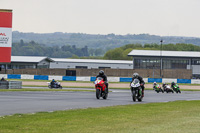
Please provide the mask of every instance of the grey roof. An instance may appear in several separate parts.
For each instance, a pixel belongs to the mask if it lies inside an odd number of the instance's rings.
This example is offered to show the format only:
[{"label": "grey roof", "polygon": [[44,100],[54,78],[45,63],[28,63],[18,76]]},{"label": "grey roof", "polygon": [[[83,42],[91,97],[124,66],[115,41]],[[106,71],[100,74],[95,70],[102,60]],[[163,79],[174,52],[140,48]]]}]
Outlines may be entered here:
[{"label": "grey roof", "polygon": [[54,60],[56,62],[77,62],[81,63],[79,62],[84,63],[98,63],[113,64],[132,64],[133,62],[132,61],[118,60],[107,60],[93,59],[72,59],[58,58],[52,58],[52,60]]},{"label": "grey roof", "polygon": [[47,59],[51,61],[53,61],[53,60],[47,57],[37,56],[11,56],[11,62],[33,62],[37,63],[43,60]]},{"label": "grey roof", "polygon": [[159,56],[166,57],[177,57],[192,58],[190,57],[194,58],[192,57],[200,58],[200,52],[186,51],[162,51],[162,52],[159,50],[133,50],[127,55],[130,56],[141,56],[148,57],[146,56],[150,57],[148,56],[153,57],[161,57]]}]

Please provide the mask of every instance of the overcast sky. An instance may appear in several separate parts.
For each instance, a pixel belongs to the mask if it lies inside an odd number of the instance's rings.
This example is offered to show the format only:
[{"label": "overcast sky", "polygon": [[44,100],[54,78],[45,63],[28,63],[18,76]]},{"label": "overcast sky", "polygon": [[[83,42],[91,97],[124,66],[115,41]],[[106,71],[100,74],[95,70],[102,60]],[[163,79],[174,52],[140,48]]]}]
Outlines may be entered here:
[{"label": "overcast sky", "polygon": [[147,33],[152,35],[169,36],[179,36],[200,37],[200,0],[0,0],[0,9],[13,9],[13,31],[27,32],[44,33],[60,32],[75,33],[102,34],[108,34],[113,33],[119,35],[134,34],[138,34]]}]

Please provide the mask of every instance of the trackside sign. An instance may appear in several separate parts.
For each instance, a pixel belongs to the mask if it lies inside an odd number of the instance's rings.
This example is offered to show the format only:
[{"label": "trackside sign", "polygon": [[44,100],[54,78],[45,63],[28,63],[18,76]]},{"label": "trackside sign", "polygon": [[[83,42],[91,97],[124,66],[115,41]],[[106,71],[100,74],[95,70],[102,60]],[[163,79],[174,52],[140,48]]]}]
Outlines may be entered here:
[{"label": "trackside sign", "polygon": [[10,63],[11,61],[11,55],[12,39],[12,10],[10,10],[0,9],[0,63]]}]

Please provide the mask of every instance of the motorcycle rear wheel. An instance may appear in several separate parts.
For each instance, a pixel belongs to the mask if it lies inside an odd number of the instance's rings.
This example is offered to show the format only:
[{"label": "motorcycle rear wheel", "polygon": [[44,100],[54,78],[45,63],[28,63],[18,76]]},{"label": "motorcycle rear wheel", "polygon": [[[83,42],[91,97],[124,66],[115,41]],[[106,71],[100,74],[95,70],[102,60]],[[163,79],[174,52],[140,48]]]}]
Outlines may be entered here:
[{"label": "motorcycle rear wheel", "polygon": [[48,85],[49,88],[52,89],[51,85]]},{"label": "motorcycle rear wheel", "polygon": [[109,94],[104,94],[103,99],[107,99],[108,95]]},{"label": "motorcycle rear wheel", "polygon": [[139,99],[138,97],[138,101],[141,102],[142,100],[142,98],[141,95]]}]

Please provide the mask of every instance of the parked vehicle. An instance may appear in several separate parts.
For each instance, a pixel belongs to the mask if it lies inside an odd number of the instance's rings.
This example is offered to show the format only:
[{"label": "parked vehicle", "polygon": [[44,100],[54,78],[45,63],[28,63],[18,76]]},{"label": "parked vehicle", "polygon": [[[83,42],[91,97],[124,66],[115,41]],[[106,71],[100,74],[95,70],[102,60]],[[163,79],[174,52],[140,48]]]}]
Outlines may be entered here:
[{"label": "parked vehicle", "polygon": [[99,99],[100,99],[101,96],[103,99],[107,99],[108,95],[108,93],[106,93],[106,86],[104,82],[102,77],[98,77],[95,81],[94,84],[95,84],[96,92],[96,98]]},{"label": "parked vehicle", "polygon": [[55,88],[62,89],[61,83],[60,82],[56,82],[53,84],[50,82],[46,82],[48,83],[48,87],[51,89]]},{"label": "parked vehicle", "polygon": [[156,84],[153,88],[157,93],[161,92],[164,93],[164,91],[159,84]]},{"label": "parked vehicle", "polygon": [[134,79],[132,83],[131,82],[131,86],[132,98],[135,103],[136,99],[141,102],[143,97],[142,96],[142,89],[140,83],[138,79]]},{"label": "parked vehicle", "polygon": [[176,85],[173,85],[172,89],[177,93],[181,93],[179,85],[176,83],[174,84]]},{"label": "parked vehicle", "polygon": [[174,93],[173,88],[172,90],[168,84],[166,84],[163,88],[164,91],[168,93],[169,92],[170,92]]}]

